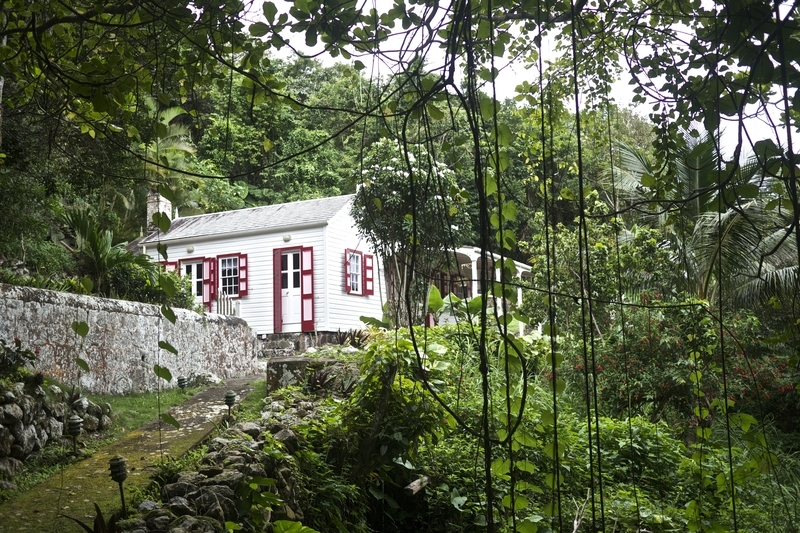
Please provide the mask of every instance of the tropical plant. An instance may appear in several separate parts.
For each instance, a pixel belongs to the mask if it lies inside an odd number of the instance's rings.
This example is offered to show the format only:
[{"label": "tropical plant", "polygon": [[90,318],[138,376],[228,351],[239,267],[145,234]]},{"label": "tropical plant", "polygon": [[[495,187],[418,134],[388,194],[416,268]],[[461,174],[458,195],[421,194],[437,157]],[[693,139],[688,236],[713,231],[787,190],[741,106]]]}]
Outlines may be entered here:
[{"label": "tropical plant", "polygon": [[94,293],[104,296],[111,296],[110,275],[111,271],[116,267],[127,264],[135,264],[144,269],[152,283],[156,284],[158,277],[158,267],[144,254],[136,254],[126,249],[124,244],[113,244],[113,234],[108,230],[101,229],[92,209],[87,206],[75,206],[64,211],[62,221],[73,233],[75,244],[75,251],[78,255],[87,274],[91,277],[94,287]]},{"label": "tropical plant", "polygon": [[[708,135],[695,138],[686,133],[684,146],[677,150],[669,165],[663,169],[650,162],[644,153],[623,145],[619,147],[618,167],[612,172],[617,193],[654,224],[665,232],[666,242],[675,255],[675,263],[685,271],[682,290],[703,299],[716,301],[720,296],[744,304],[766,301],[770,296],[791,294],[796,288],[798,264],[797,243],[794,238],[789,238],[791,211],[779,209],[787,193],[782,181],[765,175],[762,164],[754,157],[742,165],[728,164],[734,171],[725,168],[719,156],[718,139]],[[657,177],[665,172],[669,173],[670,179]]]}]

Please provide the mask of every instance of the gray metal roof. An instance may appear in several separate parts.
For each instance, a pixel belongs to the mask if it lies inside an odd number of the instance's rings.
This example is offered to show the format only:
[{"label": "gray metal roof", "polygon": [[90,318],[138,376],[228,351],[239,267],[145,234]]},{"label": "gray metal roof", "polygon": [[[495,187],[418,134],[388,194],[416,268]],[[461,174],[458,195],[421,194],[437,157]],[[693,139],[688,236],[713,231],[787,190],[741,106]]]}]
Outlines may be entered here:
[{"label": "gray metal roof", "polygon": [[308,200],[288,203],[179,218],[173,222],[167,234],[157,231],[142,240],[139,244],[217,235],[257,232],[271,233],[285,228],[305,225],[322,224],[328,221],[349,204],[354,194],[334,197]]}]

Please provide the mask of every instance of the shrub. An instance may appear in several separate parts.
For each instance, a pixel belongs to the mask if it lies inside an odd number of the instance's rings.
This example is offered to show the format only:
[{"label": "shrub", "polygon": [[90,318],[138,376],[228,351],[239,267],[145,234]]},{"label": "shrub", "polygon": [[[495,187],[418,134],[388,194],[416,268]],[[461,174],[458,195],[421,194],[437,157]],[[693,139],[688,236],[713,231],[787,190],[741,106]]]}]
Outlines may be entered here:
[{"label": "shrub", "polygon": [[161,276],[171,281],[175,288],[175,294],[170,296],[156,284],[153,281],[147,269],[135,263],[124,263],[113,268],[109,274],[111,293],[115,298],[153,304],[163,304],[186,309],[195,309],[195,300],[191,290],[191,283],[188,277],[182,277],[175,272],[162,271]]},{"label": "shrub", "polygon": [[15,338],[10,346],[4,339],[0,339],[0,378],[14,377],[19,373],[20,368],[24,368],[28,364],[32,365],[37,358],[36,354],[32,350],[22,348],[20,339]]}]

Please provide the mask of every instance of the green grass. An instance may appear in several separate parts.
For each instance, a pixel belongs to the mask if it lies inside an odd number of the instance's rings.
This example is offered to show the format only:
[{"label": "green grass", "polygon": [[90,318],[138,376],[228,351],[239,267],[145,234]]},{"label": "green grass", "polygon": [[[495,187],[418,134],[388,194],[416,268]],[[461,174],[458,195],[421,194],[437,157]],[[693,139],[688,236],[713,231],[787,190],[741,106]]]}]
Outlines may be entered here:
[{"label": "green grass", "polygon": [[201,391],[206,387],[198,387],[182,391],[176,388],[162,391],[159,393],[137,393],[125,395],[96,395],[86,394],[87,398],[98,405],[102,405],[107,402],[111,405],[112,418],[115,419],[111,437],[117,436],[141,426],[146,423],[158,418],[159,414],[165,412],[172,407],[183,403],[197,393]]}]

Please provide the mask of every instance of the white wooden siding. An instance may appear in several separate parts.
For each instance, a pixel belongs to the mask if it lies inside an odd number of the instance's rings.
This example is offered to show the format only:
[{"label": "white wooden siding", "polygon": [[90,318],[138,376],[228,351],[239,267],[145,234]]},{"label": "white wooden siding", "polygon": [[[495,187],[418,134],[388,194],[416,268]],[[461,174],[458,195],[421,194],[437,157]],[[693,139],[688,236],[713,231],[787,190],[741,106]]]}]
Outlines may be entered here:
[{"label": "white wooden siding", "polygon": [[[325,232],[328,269],[326,277],[328,288],[327,311],[329,331],[356,329],[364,327],[361,316],[367,316],[381,319],[385,293],[382,266],[365,239],[359,235],[349,211],[349,207],[341,211],[330,220]],[[345,291],[344,276],[344,258],[346,249],[354,249],[366,254],[375,255],[374,281],[374,294],[369,296],[349,294]]]},{"label": "white wooden siding", "polygon": [[[241,304],[241,316],[257,334],[274,333],[273,310],[273,249],[308,246],[313,247],[314,261],[314,311],[315,329],[328,330],[322,312],[325,306],[324,246],[324,226],[320,227],[277,233],[257,234],[242,236],[231,235],[173,243],[166,242],[169,262],[177,262],[236,253],[246,253],[248,257],[248,295],[240,298]],[[162,261],[156,250],[156,243],[147,246],[147,254],[155,261]],[[287,243],[283,239],[284,235],[291,235],[291,240]],[[193,253],[186,253],[189,245],[194,247]]]}]

